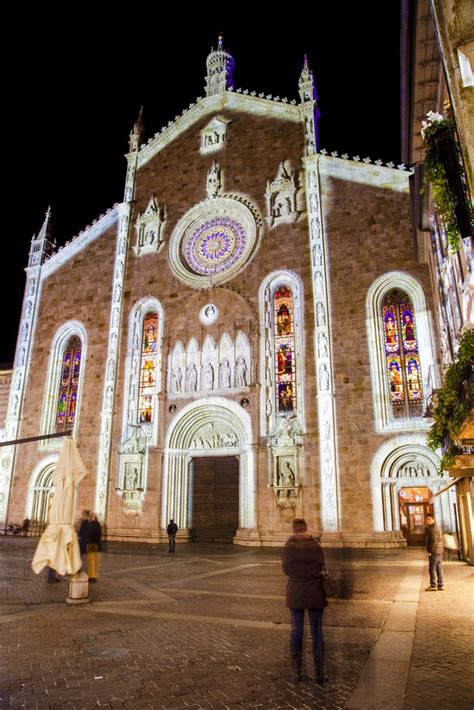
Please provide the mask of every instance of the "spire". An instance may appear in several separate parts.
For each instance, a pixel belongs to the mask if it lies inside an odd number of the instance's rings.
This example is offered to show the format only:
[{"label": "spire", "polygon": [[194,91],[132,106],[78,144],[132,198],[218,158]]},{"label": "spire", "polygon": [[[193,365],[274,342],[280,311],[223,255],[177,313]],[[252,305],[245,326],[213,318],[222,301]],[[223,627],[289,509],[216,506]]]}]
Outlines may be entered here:
[{"label": "spire", "polygon": [[207,67],[206,86],[205,88],[206,96],[210,96],[222,93],[229,88],[233,88],[233,80],[232,76],[234,67],[234,60],[231,54],[224,49],[224,39],[221,32],[218,38],[218,45],[215,51],[212,47],[206,62]]},{"label": "spire", "polygon": [[48,206],[43,224],[38,235],[32,235],[28,266],[39,266],[43,263],[53,254],[56,245],[51,236],[51,208]]},{"label": "spire", "polygon": [[311,101],[316,101],[316,90],[314,82],[312,70],[309,67],[307,56],[305,53],[303,68],[299,80],[299,91],[301,104]]},{"label": "spire", "polygon": [[130,152],[138,151],[142,142],[144,133],[143,110],[143,104],[140,108],[139,114],[137,119],[130,134],[129,147]]}]

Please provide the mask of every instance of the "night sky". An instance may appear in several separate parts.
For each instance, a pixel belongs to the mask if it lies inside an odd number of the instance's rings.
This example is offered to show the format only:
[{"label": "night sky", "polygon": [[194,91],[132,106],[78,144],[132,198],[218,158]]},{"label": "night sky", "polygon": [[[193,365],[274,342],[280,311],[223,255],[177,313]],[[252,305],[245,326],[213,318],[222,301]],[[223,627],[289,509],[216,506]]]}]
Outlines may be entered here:
[{"label": "night sky", "polygon": [[[47,208],[51,204],[53,235],[62,245],[123,197],[128,134],[143,103],[147,139],[204,93],[205,59],[222,28],[226,47],[235,56],[234,87],[298,100],[297,84],[305,51],[315,76],[321,115],[319,122],[320,145],[327,150],[400,162],[400,38],[399,3],[377,1],[334,3],[319,1],[308,6],[293,3],[278,11],[268,4],[258,7],[266,19],[254,19],[255,5],[237,4],[223,13],[220,7],[204,6],[202,12],[167,8],[167,22],[159,11],[133,6],[119,16],[103,19],[80,4],[58,12],[40,5],[30,11],[25,25],[25,8],[19,5],[6,32],[15,51],[3,49],[4,165],[6,227],[4,231],[0,278],[1,318],[0,366],[13,362],[31,235],[39,231]],[[64,300],[72,300],[80,284],[64,284]]]}]

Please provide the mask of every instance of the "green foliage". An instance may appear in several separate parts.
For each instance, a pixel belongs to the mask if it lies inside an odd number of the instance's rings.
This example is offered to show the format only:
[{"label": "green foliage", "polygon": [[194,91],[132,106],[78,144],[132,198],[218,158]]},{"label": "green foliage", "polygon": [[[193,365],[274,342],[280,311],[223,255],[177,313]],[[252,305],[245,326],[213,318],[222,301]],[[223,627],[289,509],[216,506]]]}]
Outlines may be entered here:
[{"label": "green foliage", "polygon": [[473,385],[474,351],[474,330],[469,330],[461,338],[457,360],[447,368],[445,375],[443,387],[438,394],[438,402],[433,415],[434,422],[428,434],[428,444],[433,450],[444,446],[444,452],[441,461],[441,470],[448,470],[453,467],[456,456],[460,454],[462,450],[453,443],[457,437],[462,426],[471,412],[474,400]]},{"label": "green foliage", "polygon": [[456,197],[449,188],[444,168],[439,157],[434,137],[438,132],[447,128],[454,135],[454,123],[448,119],[440,121],[436,121],[425,127],[423,133],[424,142],[427,149],[424,163],[425,173],[425,180],[431,184],[433,201],[444,226],[448,247],[451,253],[456,253],[460,247],[460,237],[455,213]]}]

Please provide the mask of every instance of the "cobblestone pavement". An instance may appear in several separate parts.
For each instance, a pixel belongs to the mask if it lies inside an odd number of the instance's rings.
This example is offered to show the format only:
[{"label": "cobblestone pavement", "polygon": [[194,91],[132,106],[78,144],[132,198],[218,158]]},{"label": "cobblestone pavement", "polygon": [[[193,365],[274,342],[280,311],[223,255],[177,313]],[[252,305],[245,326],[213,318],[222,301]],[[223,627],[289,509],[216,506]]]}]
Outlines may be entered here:
[{"label": "cobblestone pavement", "polygon": [[[28,539],[0,538],[0,555],[2,566],[0,617],[0,708],[54,709],[119,708],[193,709],[204,708],[344,708],[349,703],[371,652],[380,636],[403,579],[425,566],[421,589],[427,584],[425,554],[419,550],[325,550],[327,565],[338,581],[338,596],[324,613],[328,682],[321,687],[314,682],[309,644],[306,649],[306,678],[299,686],[292,683],[288,655],[289,615],[284,603],[285,580],[281,572],[278,549],[192,544],[178,545],[176,555],[168,555],[166,547],[112,543],[102,556],[100,578],[90,589],[91,604],[74,607],[65,604],[69,583],[46,584],[46,574],[36,576],[29,568],[36,541]],[[472,653],[472,600],[474,571],[459,561],[445,563],[446,592],[420,595],[404,708],[472,708],[474,697],[469,664]],[[395,707],[388,698],[383,708]]]}]

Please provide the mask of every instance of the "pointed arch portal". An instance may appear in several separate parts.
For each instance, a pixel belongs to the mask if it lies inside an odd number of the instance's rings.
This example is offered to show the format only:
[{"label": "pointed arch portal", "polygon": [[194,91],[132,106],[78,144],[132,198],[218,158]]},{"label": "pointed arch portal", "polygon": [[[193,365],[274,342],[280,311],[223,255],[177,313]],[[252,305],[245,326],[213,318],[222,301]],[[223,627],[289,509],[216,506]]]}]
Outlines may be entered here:
[{"label": "pointed arch portal", "polygon": [[161,513],[161,528],[165,528],[172,517],[180,529],[189,534],[192,512],[190,482],[191,462],[202,457],[238,457],[239,464],[238,501],[238,521],[239,529],[255,529],[255,459],[250,416],[234,401],[218,397],[211,397],[190,403],[178,413],[170,425],[165,441],[162,508]]}]

